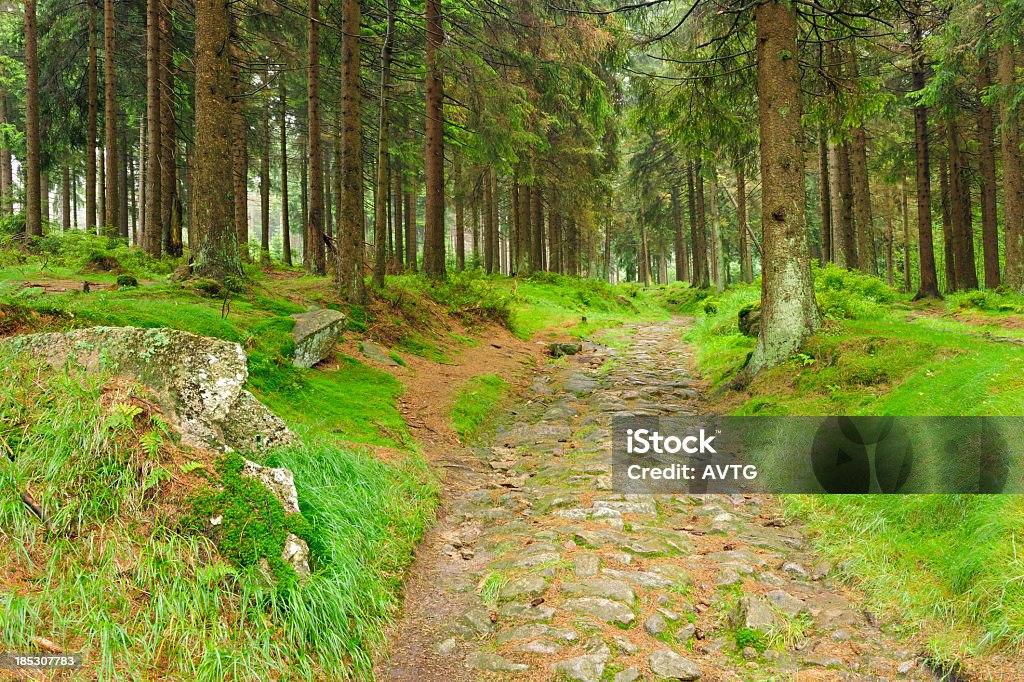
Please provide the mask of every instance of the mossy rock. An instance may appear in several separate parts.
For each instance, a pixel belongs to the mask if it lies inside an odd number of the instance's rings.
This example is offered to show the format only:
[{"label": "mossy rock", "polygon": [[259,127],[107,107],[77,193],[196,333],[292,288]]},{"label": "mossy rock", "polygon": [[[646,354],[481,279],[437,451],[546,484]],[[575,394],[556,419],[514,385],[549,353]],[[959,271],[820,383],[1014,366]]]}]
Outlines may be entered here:
[{"label": "mossy rock", "polygon": [[747,336],[753,337],[757,337],[759,333],[761,310],[760,301],[743,306],[738,312],[738,326],[741,333]]},{"label": "mossy rock", "polygon": [[119,288],[134,288],[139,286],[138,281],[133,275],[127,274],[118,275],[116,282]]}]

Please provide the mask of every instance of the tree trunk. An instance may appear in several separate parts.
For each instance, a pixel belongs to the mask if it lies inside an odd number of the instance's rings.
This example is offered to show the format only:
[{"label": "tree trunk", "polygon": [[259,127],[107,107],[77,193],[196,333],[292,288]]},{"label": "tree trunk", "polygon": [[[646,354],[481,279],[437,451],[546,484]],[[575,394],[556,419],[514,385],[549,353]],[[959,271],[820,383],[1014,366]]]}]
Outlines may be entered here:
[{"label": "tree trunk", "polygon": [[[578,224],[575,217],[571,215],[566,217],[564,224],[566,228],[566,235],[564,235],[564,250],[563,254],[564,268],[564,273],[570,275],[575,276],[579,276],[579,233]],[[648,264],[650,260],[650,253],[648,249]]]},{"label": "tree trunk", "polygon": [[759,110],[762,192],[763,267],[760,332],[755,349],[748,364],[748,371],[752,374],[786,360],[801,346],[820,323],[809,262],[806,223],[806,196],[802,142],[800,77],[797,55],[797,21],[794,7],[788,3],[771,1],[757,6],[754,14],[757,37],[757,86]]},{"label": "tree trunk", "polygon": [[490,218],[491,240],[493,256],[492,266],[494,272],[501,273],[500,223],[499,222],[499,189],[497,172],[494,166],[490,166],[491,200],[490,208],[491,212]]},{"label": "tree trunk", "polygon": [[752,258],[749,229],[747,214],[747,204],[745,171],[742,163],[737,164],[737,206],[740,252],[741,280],[746,283],[751,283],[753,279]]},{"label": "tree trunk", "polygon": [[40,203],[41,209],[40,214],[42,223],[45,225],[50,221],[50,215],[49,196],[50,182],[48,172],[40,172]]},{"label": "tree trunk", "polygon": [[956,276],[958,288],[970,290],[979,288],[974,256],[974,241],[970,199],[969,173],[961,153],[959,127],[955,119],[947,124],[947,132],[950,160],[950,187],[952,228],[954,244]]},{"label": "tree trunk", "polygon": [[689,268],[687,246],[685,236],[685,227],[678,187],[674,182],[671,189],[671,204],[674,227],[675,280],[683,283],[689,279]]},{"label": "tree trunk", "polygon": [[341,210],[338,217],[339,252],[338,273],[340,291],[349,302],[360,304],[365,300],[365,285],[363,277],[363,256],[364,224],[363,209],[364,193],[362,169],[360,67],[360,0],[343,0],[341,28],[342,34],[341,104],[342,116],[341,138],[342,156],[342,183]]},{"label": "tree trunk", "polygon": [[62,174],[61,181],[61,208],[62,230],[65,233],[71,229],[71,184],[69,167],[65,162],[61,169]]},{"label": "tree trunk", "polygon": [[[918,105],[914,107],[916,163],[920,274],[920,286],[914,299],[931,298],[941,298],[938,288],[933,244],[931,206],[931,196],[928,139],[928,114],[926,105]],[[917,22],[916,17],[920,10],[917,0],[911,5],[914,18],[912,32],[912,83],[913,91],[921,91],[925,86],[925,59],[922,43],[923,33]]]},{"label": "tree trunk", "polygon": [[444,185],[444,132],[443,83],[438,54],[444,36],[443,29],[441,0],[425,0],[426,49],[426,101],[425,194],[426,200],[423,269],[424,274],[432,278],[444,277],[445,272],[445,241],[444,218],[445,208]]},{"label": "tree trunk", "polygon": [[981,180],[981,214],[985,288],[997,288],[1000,282],[999,239],[997,217],[997,196],[995,146],[995,127],[993,107],[985,102],[985,96],[991,84],[991,65],[987,51],[980,58],[979,73],[977,82],[979,94],[977,123],[979,148],[979,165]]},{"label": "tree trunk", "polygon": [[95,0],[88,0],[88,60],[87,71],[86,164],[85,193],[86,197],[86,209],[85,230],[90,233],[96,231],[98,225],[96,188],[97,180],[97,168],[96,164],[97,146],[98,86],[98,71],[96,13]]},{"label": "tree trunk", "polygon": [[[6,144],[6,138],[0,138],[0,216],[9,215],[12,209],[13,184],[12,161],[11,150]],[[7,92],[0,87],[0,126],[8,123]]]},{"label": "tree trunk", "polygon": [[893,220],[893,213],[895,200],[893,197],[892,200],[886,203],[886,227],[884,236],[885,246],[886,276],[888,285],[893,288],[894,284],[893,242],[894,239]]},{"label": "tree trunk", "polygon": [[956,274],[954,242],[952,222],[952,213],[949,186],[949,176],[948,159],[943,159],[940,168],[940,188],[941,214],[943,241],[945,290],[952,293],[958,289]]},{"label": "tree trunk", "polygon": [[322,150],[320,100],[320,56],[319,52],[320,14],[319,0],[309,0],[308,5],[307,37],[308,55],[307,90],[307,129],[309,148],[309,197],[308,220],[304,237],[306,246],[304,250],[306,257],[304,265],[307,272],[318,275],[325,275],[324,226],[323,154]]},{"label": "tree trunk", "polygon": [[850,154],[850,144],[844,141],[839,147],[839,164],[838,168],[840,195],[840,217],[842,257],[841,265],[848,269],[856,268],[858,263],[856,228],[854,217],[854,202],[853,179]]},{"label": "tree trunk", "polygon": [[408,184],[405,197],[406,203],[405,209],[406,233],[406,258],[409,271],[416,273],[419,266],[417,212],[417,197],[418,191],[415,174]]},{"label": "tree trunk", "polygon": [[267,89],[264,93],[262,112],[262,127],[260,169],[260,230],[261,263],[270,264],[270,168],[271,138],[270,121],[271,97],[269,89],[269,68],[263,71],[263,86]]},{"label": "tree trunk", "polygon": [[[865,127],[861,124],[853,127],[851,132],[850,155],[850,166],[853,197],[853,207],[856,229],[857,264],[862,273],[877,275],[877,264],[874,257],[874,243],[870,188],[867,165],[867,144]],[[856,55],[856,39],[850,39],[847,43],[847,54],[848,76],[854,83],[858,78]]]},{"label": "tree trunk", "polygon": [[831,182],[829,166],[829,148],[824,127],[819,129],[818,142],[820,184],[819,182],[821,224],[822,264],[833,261],[832,228],[832,201]]},{"label": "tree trunk", "polygon": [[[162,118],[160,74],[160,0],[147,0],[146,25],[147,99],[147,134],[145,212],[145,228],[142,235],[143,249],[156,258],[161,255],[162,247],[161,164],[161,152]],[[201,243],[198,237],[202,229],[202,222],[198,224],[195,218],[198,214],[193,203],[191,229],[190,246]],[[220,172],[226,175],[226,169],[230,167],[230,157],[226,164],[220,168]],[[230,193],[218,197],[217,202],[224,202]],[[192,260],[196,261],[198,254],[193,247]],[[205,0],[209,5],[213,0]]]},{"label": "tree trunk", "polygon": [[718,193],[717,168],[712,167],[715,177],[711,183],[709,198],[710,210],[710,228],[708,252],[710,265],[709,272],[710,283],[714,286],[715,292],[721,292],[725,288],[724,274],[722,263],[722,251],[720,227],[720,216],[717,197]]},{"label": "tree trunk", "polygon": [[396,164],[393,175],[392,199],[393,203],[394,247],[393,259],[395,272],[403,271],[405,265],[404,242],[404,197],[401,167]]},{"label": "tree trunk", "polygon": [[36,0],[26,0],[24,17],[25,85],[26,166],[25,170],[26,206],[26,233],[30,236],[42,236],[40,176],[39,79],[39,66],[37,46],[37,31]]},{"label": "tree trunk", "polygon": [[1013,291],[1024,292],[1024,170],[1021,157],[1019,117],[1011,105],[1012,92],[1015,85],[1015,74],[1016,60],[1013,46],[1008,43],[1000,48],[997,55],[998,80],[1004,91],[1000,101],[1003,162],[1005,226],[1005,282]]},{"label": "tree trunk", "polygon": [[233,46],[232,75],[233,95],[231,99],[232,149],[232,172],[234,211],[234,228],[238,254],[243,261],[250,261],[248,249],[248,187],[247,130],[243,99],[246,88],[242,83],[241,64],[243,57],[239,48]]},{"label": "tree trunk", "polygon": [[115,9],[114,0],[104,0],[104,84],[105,104],[104,109],[106,160],[105,216],[104,221],[105,228],[112,233],[119,227],[118,213],[119,201],[117,161],[117,123],[115,49]]},{"label": "tree trunk", "polygon": [[453,158],[453,193],[455,217],[455,232],[456,268],[459,273],[465,270],[465,203],[462,153],[456,151]]},{"label": "tree trunk", "polygon": [[379,104],[376,181],[374,193],[374,222],[375,262],[373,278],[373,286],[379,290],[384,288],[387,263],[388,190],[390,182],[390,170],[389,135],[390,113],[389,99],[393,37],[395,26],[395,10],[396,0],[387,0],[387,20],[381,52],[381,66]]},{"label": "tree trunk", "polygon": [[283,74],[279,78],[279,124],[280,146],[281,176],[281,225],[282,247],[282,258],[285,265],[292,266],[288,188],[287,123],[287,106],[286,87]]},{"label": "tree trunk", "polygon": [[120,133],[118,168],[118,196],[119,200],[118,219],[118,236],[127,240],[129,233],[129,190],[128,169],[130,161],[129,154],[129,144],[127,138],[127,133],[122,126]]},{"label": "tree trunk", "polygon": [[483,196],[483,221],[484,261],[485,273],[490,274],[494,273],[495,249],[493,238],[494,233],[491,222],[493,213],[492,208],[495,199],[492,192],[491,175],[492,170],[490,166],[486,166],[484,172],[482,180]]},{"label": "tree trunk", "polygon": [[[223,282],[242,275],[234,219],[233,142],[234,138],[232,97],[235,81],[229,51],[226,46],[230,44],[233,24],[230,6],[222,0],[197,0],[195,4],[195,105],[194,174],[190,188],[191,208],[191,226],[199,235],[195,269],[200,275]],[[151,136],[151,150],[159,149],[159,140]],[[149,231],[159,237],[159,231],[152,226]]]},{"label": "tree trunk", "polygon": [[519,224],[517,228],[516,241],[516,251],[517,255],[516,266],[516,272],[523,273],[531,271],[531,249],[534,233],[533,224],[534,202],[534,185],[524,183],[520,188],[518,203]]},{"label": "tree trunk", "polygon": [[140,121],[139,132],[139,162],[138,185],[138,219],[137,230],[133,236],[133,243],[137,246],[142,247],[142,240],[144,240],[147,200],[147,162],[148,158],[147,145],[147,116],[143,114]]},{"label": "tree trunk", "polygon": [[909,199],[905,178],[901,182],[901,197],[903,240],[903,288],[904,292],[910,292],[912,287],[911,278],[911,261],[910,238],[909,203]]},{"label": "tree trunk", "polygon": [[160,100],[160,129],[161,144],[159,152],[161,173],[160,178],[160,210],[163,226],[162,234],[164,251],[169,255],[175,257],[182,255],[183,243],[180,220],[175,218],[177,197],[177,145],[174,98],[174,74],[171,12],[173,0],[167,0],[160,14],[160,79],[161,83]]},{"label": "tree trunk", "polygon": [[702,159],[697,159],[694,164],[696,209],[696,221],[697,229],[693,237],[695,270],[699,262],[699,275],[697,286],[701,288],[710,288],[709,258],[707,235],[706,199],[703,176]]}]

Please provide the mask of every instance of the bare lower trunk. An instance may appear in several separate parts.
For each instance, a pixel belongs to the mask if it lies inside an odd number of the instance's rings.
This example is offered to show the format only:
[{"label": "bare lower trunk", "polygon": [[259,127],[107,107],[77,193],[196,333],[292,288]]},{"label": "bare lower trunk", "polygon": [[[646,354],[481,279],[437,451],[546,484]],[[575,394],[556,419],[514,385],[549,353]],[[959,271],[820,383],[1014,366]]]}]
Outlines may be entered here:
[{"label": "bare lower trunk", "polygon": [[62,230],[66,232],[71,229],[71,184],[69,167],[65,162],[61,169],[62,174],[61,181],[61,208]]},{"label": "bare lower trunk", "polygon": [[432,278],[444,277],[445,271],[445,240],[444,219],[445,207],[444,184],[444,132],[443,83],[438,54],[444,35],[443,29],[441,0],[426,0],[425,9],[426,43],[426,74],[425,219],[423,273]]},{"label": "bare lower trunk", "polygon": [[[145,212],[145,227],[142,237],[143,249],[152,256],[160,256],[162,249],[161,178],[161,149],[162,117],[159,55],[161,38],[159,30],[160,10],[160,0],[147,0],[146,20],[147,24],[146,43],[147,85],[147,147],[145,177],[146,181]],[[190,241],[193,248],[192,259],[197,257],[194,246],[199,243],[197,237],[202,229],[195,219],[196,211],[193,205]],[[222,174],[230,165],[230,159],[221,169]],[[217,199],[222,203],[229,193]]]},{"label": "bare lower trunk", "polygon": [[[933,244],[932,227],[930,175],[928,139],[928,115],[926,105],[914,106],[918,220],[920,268],[920,286],[914,299],[929,298],[941,298],[938,288]],[[919,91],[925,87],[925,60],[922,43],[922,31],[915,19],[912,30],[913,62],[912,71],[913,91]],[[918,15],[920,9],[916,0],[912,4],[914,16]]]},{"label": "bare lower trunk", "polygon": [[364,238],[363,207],[364,193],[362,169],[360,67],[360,0],[342,0],[342,73],[341,82],[342,98],[341,102],[342,118],[341,136],[342,156],[342,182],[341,211],[339,215],[339,250],[338,271],[339,289],[350,303],[362,303],[365,298],[365,284],[363,278],[363,246]]},{"label": "bare lower trunk", "polygon": [[389,101],[393,34],[395,23],[395,8],[396,0],[387,0],[387,21],[381,53],[381,70],[379,102],[377,161],[375,190],[374,191],[374,224],[375,258],[373,284],[376,289],[384,288],[387,263],[388,190],[390,183],[390,170],[389,135],[390,113]]},{"label": "bare lower trunk", "polygon": [[955,292],[958,288],[956,275],[954,241],[952,222],[952,213],[949,186],[949,170],[947,160],[943,158],[940,169],[941,216],[943,239],[944,273],[946,292]]},{"label": "bare lower trunk", "polygon": [[956,121],[952,119],[947,127],[950,161],[950,188],[952,229],[953,235],[957,284],[960,289],[978,289],[978,282],[974,256],[974,238],[970,203],[969,170],[966,166],[961,153],[959,127]]},{"label": "bare lower trunk", "polygon": [[94,0],[88,0],[88,63],[87,67],[86,162],[85,194],[86,204],[86,214],[85,223],[86,231],[91,233],[95,231],[98,224],[97,219],[103,217],[97,216],[97,199],[96,195],[97,173],[96,158],[97,154],[98,80],[97,34],[96,23],[96,8]]},{"label": "bare lower trunk", "polygon": [[818,134],[820,211],[822,255],[822,263],[833,261],[832,230],[832,201],[831,182],[829,164],[829,148],[824,127],[821,127]]},{"label": "bare lower trunk", "polygon": [[[304,264],[307,272],[319,275],[325,274],[326,270],[324,243],[324,212],[323,161],[321,130],[320,75],[320,15],[319,0],[309,0],[308,6],[307,37],[308,54],[307,89],[307,113],[309,152],[309,209],[305,240],[307,257]],[[359,208],[361,216],[362,210],[361,203]]]},{"label": "bare lower trunk", "polygon": [[981,179],[981,214],[985,288],[997,288],[1000,282],[999,239],[997,217],[997,196],[995,146],[995,121],[993,107],[984,101],[984,96],[991,85],[991,69],[988,53],[982,55],[978,80],[979,99],[977,120],[979,151],[979,167]]},{"label": "bare lower trunk", "polygon": [[[260,164],[260,184],[261,220],[260,224],[261,232],[261,262],[269,265],[270,259],[270,165],[271,143],[270,117],[271,99],[269,90],[263,92],[261,153]],[[268,87],[269,75],[269,69],[265,69],[263,75],[264,88]]]},{"label": "bare lower trunk", "polygon": [[759,109],[762,191],[763,266],[760,331],[757,344],[748,364],[748,372],[752,374],[786,360],[801,346],[820,323],[809,262],[806,223],[806,197],[802,141],[800,80],[797,56],[797,23],[795,9],[788,3],[772,1],[756,6],[755,14],[757,41],[757,85]]},{"label": "bare lower trunk", "polygon": [[1010,94],[1015,84],[1015,74],[1016,60],[1013,46],[1007,43],[998,51],[998,81],[1005,91],[1000,103],[1003,162],[1005,226],[1005,283],[1012,289],[1019,292],[1024,291],[1024,170],[1021,157],[1019,117],[1011,105]]},{"label": "bare lower trunk", "polygon": [[180,256],[183,249],[183,241],[180,217],[176,216],[177,192],[177,144],[175,114],[174,66],[172,48],[172,31],[171,8],[174,0],[166,0],[165,5],[160,17],[160,62],[161,84],[160,103],[161,113],[160,118],[161,136],[160,159],[161,174],[160,181],[160,209],[163,225],[163,247],[167,254],[173,256]]},{"label": "bare lower trunk", "polygon": [[279,81],[279,124],[280,146],[281,176],[281,217],[282,259],[286,266],[292,266],[290,226],[290,211],[288,193],[288,167],[287,144],[287,108],[286,87],[282,76]]},{"label": "bare lower trunk", "polygon": [[42,236],[42,227],[40,177],[41,169],[40,163],[39,90],[39,66],[37,46],[37,31],[36,0],[26,0],[24,20],[25,80],[25,118],[26,132],[25,136],[26,150],[25,184],[26,192],[26,233],[30,236]]},{"label": "bare lower trunk", "polygon": [[671,203],[674,232],[675,281],[684,282],[689,279],[688,251],[685,236],[685,227],[678,187],[674,183],[671,190]]},{"label": "bare lower trunk", "polygon": [[104,222],[106,229],[112,233],[117,230],[119,223],[119,199],[117,162],[119,157],[117,151],[117,117],[115,53],[115,9],[114,0],[104,0],[104,83],[105,105],[104,109],[106,158],[106,209]]}]

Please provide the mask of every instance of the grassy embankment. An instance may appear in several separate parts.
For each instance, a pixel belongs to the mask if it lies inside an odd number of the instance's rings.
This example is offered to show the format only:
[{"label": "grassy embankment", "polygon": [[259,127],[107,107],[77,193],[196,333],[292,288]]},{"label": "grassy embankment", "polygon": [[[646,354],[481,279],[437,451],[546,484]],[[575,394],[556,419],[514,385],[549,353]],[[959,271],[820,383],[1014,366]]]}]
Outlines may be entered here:
[{"label": "grassy embankment", "polygon": [[[0,576],[0,648],[35,651],[40,637],[87,656],[89,671],[102,679],[246,679],[366,676],[388,620],[398,609],[403,572],[435,506],[437,487],[394,404],[402,386],[389,375],[350,357],[339,357],[331,369],[301,370],[290,366],[292,314],[318,304],[346,311],[351,333],[365,335],[403,352],[441,361],[474,341],[472,329],[492,321],[507,324],[522,337],[553,326],[583,334],[589,319],[605,325],[634,313],[619,297],[626,290],[548,275],[529,282],[470,274],[433,284],[416,277],[395,277],[369,307],[342,306],[328,279],[249,268],[250,283],[244,292],[225,292],[211,282],[169,282],[175,262],[159,262],[100,237],[46,238],[33,253],[8,244],[0,248],[0,331],[4,335],[98,325],[176,328],[241,343],[249,357],[249,387],[302,437],[304,446],[271,452],[263,461],[289,467],[294,473],[304,518],[292,525],[310,542],[314,575],[305,586],[269,584],[257,560],[279,554],[282,528],[264,522],[238,531],[231,552],[218,551],[189,521],[215,491],[206,482],[229,483],[242,517],[266,503],[252,489],[238,489],[229,462],[184,448],[142,401],[126,393],[112,403],[109,379],[53,372],[24,358],[2,358],[10,378],[0,391],[0,428],[14,461],[0,460]],[[455,404],[454,426],[468,438],[480,429],[506,394],[502,380],[487,376],[472,380]],[[91,281],[93,292],[47,293],[24,282],[41,283]],[[50,532],[25,509],[19,495],[27,489],[49,515]],[[115,285],[120,274],[134,275],[143,287],[100,290],[95,284]],[[373,456],[372,446],[388,446],[387,462]],[[453,318],[469,331],[463,336],[448,330]]]},{"label": "grassy embankment", "polygon": [[[696,347],[701,370],[713,383],[712,404],[723,412],[744,415],[1019,415],[1024,413],[1024,349],[1003,339],[1024,339],[1020,322],[1024,297],[994,292],[955,294],[938,304],[910,303],[910,296],[896,292],[877,279],[829,268],[815,273],[818,302],[825,316],[824,326],[791,361],[767,371],[739,391],[729,387],[755,342],[738,331],[738,310],[759,300],[759,285],[740,286],[712,297],[683,286],[662,287],[652,295],[670,310],[699,316],[688,338]],[[968,660],[994,647],[1020,653],[1024,648],[1024,559],[1016,548],[1024,525],[1024,503],[1016,496],[791,496],[785,500],[788,510],[809,522],[820,547],[884,612],[898,614],[911,631],[922,633],[933,656],[940,661]]]}]

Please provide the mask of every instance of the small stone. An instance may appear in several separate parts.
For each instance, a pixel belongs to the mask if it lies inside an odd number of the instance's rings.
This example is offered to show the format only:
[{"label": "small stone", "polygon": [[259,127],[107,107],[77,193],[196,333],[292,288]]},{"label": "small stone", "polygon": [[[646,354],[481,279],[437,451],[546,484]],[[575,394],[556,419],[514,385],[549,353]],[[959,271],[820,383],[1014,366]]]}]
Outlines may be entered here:
[{"label": "small stone", "polygon": [[466,664],[473,668],[484,671],[501,672],[523,672],[528,669],[528,665],[514,663],[495,653],[482,651],[474,651],[467,656],[466,660]]},{"label": "small stone", "polygon": [[800,614],[809,612],[805,602],[781,590],[774,590],[765,594],[765,597],[770,604],[777,609],[788,616],[795,617]]},{"label": "small stone", "polygon": [[329,355],[345,328],[345,315],[337,311],[329,309],[320,309],[309,312],[291,315],[296,321],[292,331],[294,341],[293,362],[295,366],[305,368],[312,367]]},{"label": "small stone", "polygon": [[503,605],[499,608],[498,612],[501,617],[514,618],[539,622],[546,622],[552,620],[554,616],[555,609],[549,606],[543,606],[539,605],[535,606],[528,604],[511,603]]},{"label": "small stone", "polygon": [[897,673],[901,675],[906,675],[916,668],[917,664],[917,660],[911,659],[900,663],[897,668]]},{"label": "small stone", "polygon": [[635,682],[640,679],[641,673],[638,667],[631,667],[617,673],[613,678],[613,682]]},{"label": "small stone", "polygon": [[824,668],[831,668],[840,667],[844,665],[842,660],[834,656],[823,653],[812,653],[803,658],[804,665],[817,666]]},{"label": "small stone", "polygon": [[658,637],[664,633],[667,625],[665,617],[659,613],[654,613],[645,620],[643,627],[651,636]]},{"label": "small stone", "polygon": [[696,626],[692,623],[687,623],[687,624],[679,628],[676,633],[676,639],[680,644],[685,645],[692,639],[693,639],[696,633]]},{"label": "small stone", "polygon": [[399,366],[399,364],[386,349],[376,344],[364,340],[361,345],[361,351],[364,357],[377,364],[395,367]]},{"label": "small stone", "polygon": [[628,655],[633,655],[639,650],[638,646],[632,643],[629,639],[621,635],[613,636],[613,641],[618,648],[621,651]]},{"label": "small stone", "polygon": [[720,586],[729,586],[737,584],[742,581],[742,577],[733,568],[724,568],[718,575],[715,580],[715,583]]},{"label": "small stone", "polygon": [[758,652],[755,648],[747,646],[743,648],[741,653],[744,659],[750,661],[756,660],[759,656]]},{"label": "small stone", "polygon": [[577,578],[587,578],[597,576],[600,566],[600,560],[598,556],[591,554],[581,554],[574,559],[574,572]]},{"label": "small stone", "polygon": [[565,627],[558,627],[537,623],[529,623],[512,628],[502,633],[497,638],[498,644],[517,639],[533,639],[541,637],[571,643],[579,640],[579,634],[571,628]]},{"label": "small stone", "polygon": [[701,671],[697,664],[668,649],[661,649],[651,654],[648,660],[652,671],[659,680],[679,680],[690,681],[700,679]]},{"label": "small stone", "polygon": [[528,653],[548,655],[558,653],[563,647],[557,643],[543,640],[534,640],[514,647],[514,650]]},{"label": "small stone", "polygon": [[806,577],[809,575],[808,571],[798,564],[791,562],[785,562],[782,566],[782,571],[789,574],[801,577]]},{"label": "small stone", "polygon": [[574,613],[592,616],[609,623],[613,622],[623,625],[628,625],[635,620],[635,616],[631,608],[620,602],[602,598],[579,598],[566,600],[562,606],[565,610]]},{"label": "small stone", "polygon": [[476,608],[466,612],[460,620],[462,624],[475,633],[480,634],[488,634],[493,630],[493,626],[491,622],[490,615],[487,611],[481,608]]},{"label": "small stone", "polygon": [[548,583],[545,578],[537,574],[526,574],[511,580],[503,585],[499,591],[499,598],[505,600],[510,600],[522,597],[535,597],[546,591],[548,587]]},{"label": "small stone", "polygon": [[599,682],[604,672],[607,657],[599,654],[587,654],[582,656],[555,663],[550,667],[553,671],[571,680],[575,680],[579,682]]},{"label": "small stone", "polygon": [[438,644],[435,648],[435,652],[440,655],[447,656],[453,654],[457,646],[457,640],[453,637],[449,637]]},{"label": "small stone", "polygon": [[617,580],[602,578],[593,578],[583,581],[563,583],[560,587],[561,591],[571,594],[589,597],[596,597],[618,601],[633,605],[636,599],[636,593],[624,582]]}]

